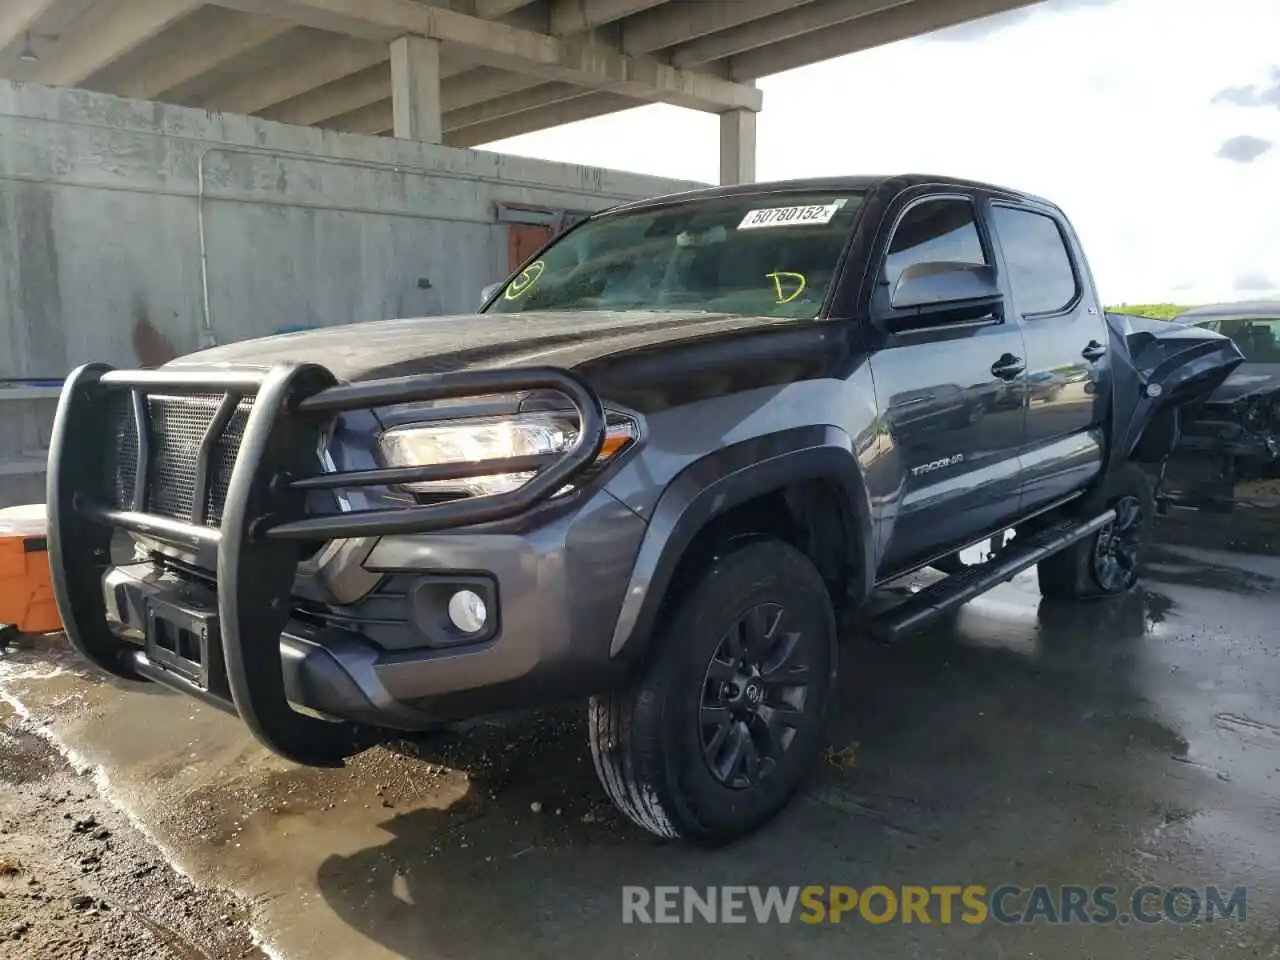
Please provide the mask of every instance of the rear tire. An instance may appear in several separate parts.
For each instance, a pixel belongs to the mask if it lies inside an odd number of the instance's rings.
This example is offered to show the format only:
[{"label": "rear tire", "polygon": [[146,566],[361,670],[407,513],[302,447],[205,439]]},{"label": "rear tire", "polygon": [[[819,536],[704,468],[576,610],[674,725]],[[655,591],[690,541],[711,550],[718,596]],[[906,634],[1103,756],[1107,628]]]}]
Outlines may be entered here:
[{"label": "rear tire", "polygon": [[1120,596],[1132,590],[1137,584],[1141,553],[1156,511],[1151,481],[1143,470],[1135,464],[1127,463],[1109,480],[1103,506],[1117,509],[1117,519],[1093,535],[1040,562],[1038,566],[1039,587],[1043,597],[1053,600],[1073,600]]},{"label": "rear tire", "polygon": [[589,706],[590,745],[599,779],[613,802],[633,822],[659,837],[722,844],[752,832],[780,811],[815,766],[825,745],[825,722],[836,672],[836,625],[830,597],[820,574],[806,555],[777,539],[752,540],[714,559],[699,581],[680,597],[655,636],[648,660],[624,688],[592,699]]}]

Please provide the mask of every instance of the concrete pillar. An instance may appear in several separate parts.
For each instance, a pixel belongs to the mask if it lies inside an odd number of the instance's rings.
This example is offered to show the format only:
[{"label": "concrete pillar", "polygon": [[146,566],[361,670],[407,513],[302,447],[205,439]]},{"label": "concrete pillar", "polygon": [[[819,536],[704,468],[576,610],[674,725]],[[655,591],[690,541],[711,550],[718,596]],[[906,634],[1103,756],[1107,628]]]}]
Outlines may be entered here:
[{"label": "concrete pillar", "polygon": [[753,111],[742,109],[733,109],[719,114],[720,124],[720,184],[725,185],[749,183],[756,179],[756,142],[757,114]]},{"label": "concrete pillar", "polygon": [[391,43],[390,50],[394,128],[394,137],[434,143],[442,143],[440,41],[412,35],[398,38]]}]

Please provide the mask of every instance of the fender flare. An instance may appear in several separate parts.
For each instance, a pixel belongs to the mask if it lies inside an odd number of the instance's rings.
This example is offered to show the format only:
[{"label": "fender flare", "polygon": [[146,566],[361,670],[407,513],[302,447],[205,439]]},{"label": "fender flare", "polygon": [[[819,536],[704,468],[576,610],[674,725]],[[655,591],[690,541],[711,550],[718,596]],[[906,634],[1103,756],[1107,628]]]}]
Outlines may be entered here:
[{"label": "fender flare", "polygon": [[699,532],[716,517],[742,503],[801,481],[822,480],[838,484],[851,511],[860,548],[857,582],[851,586],[859,597],[869,594],[874,573],[874,545],[869,493],[850,436],[836,426],[807,426],[761,436],[722,448],[688,465],[667,485],[654,507],[635,560],[610,645],[611,658],[637,659],[647,648],[662,602],[679,563]]}]

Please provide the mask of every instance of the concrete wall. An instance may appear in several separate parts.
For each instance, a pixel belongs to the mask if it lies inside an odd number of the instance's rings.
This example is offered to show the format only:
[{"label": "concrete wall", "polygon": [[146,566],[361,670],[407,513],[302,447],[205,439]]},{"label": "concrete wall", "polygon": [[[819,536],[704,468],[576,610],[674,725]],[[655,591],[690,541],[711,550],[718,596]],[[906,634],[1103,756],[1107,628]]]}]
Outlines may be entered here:
[{"label": "concrete wall", "polygon": [[[0,379],[60,377],[82,361],[103,360],[119,366],[147,364],[196,349],[205,342],[243,339],[287,326],[471,311],[482,287],[507,275],[508,224],[496,220],[498,203],[590,211],[624,200],[688,188],[696,184],[481,152],[346,134],[90,93],[0,82]],[[54,404],[28,388],[20,395],[0,385],[0,504],[43,499],[39,466]]]}]

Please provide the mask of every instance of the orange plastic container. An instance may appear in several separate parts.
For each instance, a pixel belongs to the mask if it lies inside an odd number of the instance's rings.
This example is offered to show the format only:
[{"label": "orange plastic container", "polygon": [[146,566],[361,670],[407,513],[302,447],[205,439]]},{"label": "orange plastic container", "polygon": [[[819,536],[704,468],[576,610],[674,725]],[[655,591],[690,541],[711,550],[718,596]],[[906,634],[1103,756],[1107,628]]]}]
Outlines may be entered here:
[{"label": "orange plastic container", "polygon": [[25,635],[55,632],[63,626],[52,594],[46,537],[46,512],[43,504],[0,509],[0,625],[12,626]]}]

